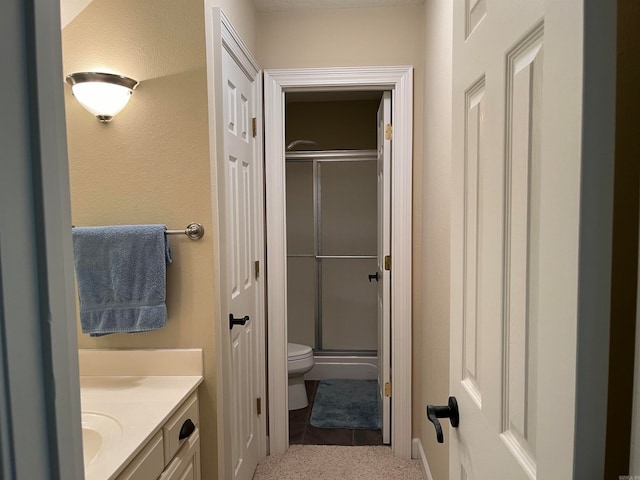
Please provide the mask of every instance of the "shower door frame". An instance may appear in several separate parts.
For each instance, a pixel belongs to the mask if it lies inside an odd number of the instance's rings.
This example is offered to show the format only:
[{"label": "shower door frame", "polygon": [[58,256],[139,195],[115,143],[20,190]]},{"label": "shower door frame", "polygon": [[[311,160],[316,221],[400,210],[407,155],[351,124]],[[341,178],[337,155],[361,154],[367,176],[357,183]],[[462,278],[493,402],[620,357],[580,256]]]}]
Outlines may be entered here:
[{"label": "shower door frame", "polygon": [[314,331],[315,335],[314,350],[314,355],[319,356],[348,355],[375,358],[378,354],[376,350],[348,349],[322,349],[322,259],[343,259],[347,260],[368,259],[377,259],[377,255],[323,255],[321,243],[322,230],[321,209],[320,204],[322,200],[321,185],[321,164],[331,162],[377,162],[377,151],[369,149],[362,150],[291,151],[285,153],[285,162],[305,162],[312,163],[313,175],[314,242],[314,254],[292,254],[287,251],[287,258],[314,258],[316,262],[316,281],[314,297]]},{"label": "shower door frame", "polygon": [[411,436],[412,286],[412,174],[413,108],[413,66],[376,66],[372,67],[348,67],[264,70],[264,98],[266,215],[268,306],[268,346],[269,439],[270,455],[285,453],[288,447],[287,348],[287,279],[285,163],[285,97],[285,93],[297,91],[391,91],[393,132],[391,178],[391,251],[393,280],[391,284],[391,363],[393,387],[391,414],[391,441],[394,454],[402,458],[411,458],[412,441]]}]

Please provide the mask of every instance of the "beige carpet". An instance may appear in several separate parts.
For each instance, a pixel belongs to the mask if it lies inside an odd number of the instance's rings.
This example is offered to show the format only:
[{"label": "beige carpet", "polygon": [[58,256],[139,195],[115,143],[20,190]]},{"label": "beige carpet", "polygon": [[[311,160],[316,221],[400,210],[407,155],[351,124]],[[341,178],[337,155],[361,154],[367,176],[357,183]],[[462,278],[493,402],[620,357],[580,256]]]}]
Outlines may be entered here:
[{"label": "beige carpet", "polygon": [[255,475],[253,480],[317,480],[422,480],[426,478],[418,460],[405,460],[394,457],[390,448],[385,446],[330,446],[308,445],[292,445],[286,454],[268,457],[258,465]]}]

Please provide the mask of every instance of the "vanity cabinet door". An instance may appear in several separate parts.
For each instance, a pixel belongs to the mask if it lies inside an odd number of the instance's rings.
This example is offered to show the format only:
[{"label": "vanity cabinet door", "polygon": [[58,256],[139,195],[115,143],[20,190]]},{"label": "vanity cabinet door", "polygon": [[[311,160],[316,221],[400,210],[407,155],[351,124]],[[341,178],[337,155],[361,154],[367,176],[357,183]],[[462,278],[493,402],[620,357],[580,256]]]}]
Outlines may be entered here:
[{"label": "vanity cabinet door", "polygon": [[163,471],[164,462],[163,453],[163,439],[162,432],[158,432],[152,439],[116,479],[119,480],[147,480],[151,478],[155,478],[159,473]]},{"label": "vanity cabinet door", "polygon": [[200,472],[199,443],[199,431],[196,429],[187,440],[167,467],[158,480],[201,480]]},{"label": "vanity cabinet door", "polygon": [[164,444],[164,455],[165,465],[169,464],[180,448],[184,446],[189,438],[195,433],[195,429],[199,426],[199,419],[198,398],[195,392],[190,398],[186,400],[176,413],[168,420],[163,428]]}]

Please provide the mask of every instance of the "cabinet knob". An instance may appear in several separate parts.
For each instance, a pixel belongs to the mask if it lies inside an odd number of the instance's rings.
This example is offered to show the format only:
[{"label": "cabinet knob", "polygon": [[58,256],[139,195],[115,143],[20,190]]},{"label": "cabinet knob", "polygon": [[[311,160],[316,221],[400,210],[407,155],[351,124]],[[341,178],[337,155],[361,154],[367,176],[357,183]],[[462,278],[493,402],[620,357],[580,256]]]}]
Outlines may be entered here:
[{"label": "cabinet knob", "polygon": [[183,424],[180,430],[179,435],[179,440],[182,440],[187,438],[194,432],[196,427],[195,426],[191,419],[187,419]]}]

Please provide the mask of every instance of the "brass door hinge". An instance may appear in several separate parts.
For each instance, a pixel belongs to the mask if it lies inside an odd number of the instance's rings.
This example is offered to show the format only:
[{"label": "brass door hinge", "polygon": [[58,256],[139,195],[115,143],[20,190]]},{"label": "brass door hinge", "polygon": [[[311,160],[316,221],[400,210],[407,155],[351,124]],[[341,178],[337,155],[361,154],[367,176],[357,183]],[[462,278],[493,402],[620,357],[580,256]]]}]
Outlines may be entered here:
[{"label": "brass door hinge", "polygon": [[390,271],[391,269],[391,257],[390,255],[386,255],[384,258],[384,266],[385,270]]},{"label": "brass door hinge", "polygon": [[253,117],[252,120],[252,136],[255,137],[257,136],[257,118]]},{"label": "brass door hinge", "polygon": [[385,136],[385,140],[392,140],[392,126],[391,124],[387,124],[386,123],[384,132]]},{"label": "brass door hinge", "polygon": [[259,397],[256,402],[257,410],[257,415],[261,415],[262,411],[261,402],[261,398]]},{"label": "brass door hinge", "polygon": [[260,263],[259,261],[255,261],[254,263],[255,273],[255,278],[257,279],[259,278],[260,268]]},{"label": "brass door hinge", "polygon": [[390,382],[386,382],[384,385],[384,396],[387,397],[391,397],[392,389],[391,384]]}]

